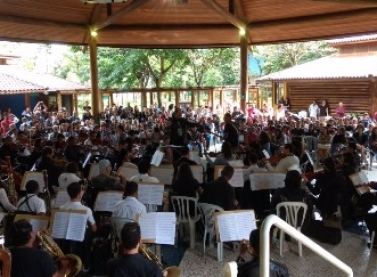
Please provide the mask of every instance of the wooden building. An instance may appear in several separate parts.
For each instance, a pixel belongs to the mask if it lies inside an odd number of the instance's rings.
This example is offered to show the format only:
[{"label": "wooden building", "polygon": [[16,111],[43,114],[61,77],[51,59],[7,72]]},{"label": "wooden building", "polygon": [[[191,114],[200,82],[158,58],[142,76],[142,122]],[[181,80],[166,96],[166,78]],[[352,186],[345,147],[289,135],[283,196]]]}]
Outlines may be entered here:
[{"label": "wooden building", "polygon": [[307,110],[312,101],[316,100],[318,104],[323,100],[327,101],[330,107],[329,114],[333,114],[339,102],[343,102],[346,109],[346,113],[357,113],[368,112],[373,115],[377,109],[376,101],[377,91],[377,86],[376,82],[377,74],[377,35],[368,35],[349,38],[333,40],[329,41],[329,45],[338,49],[338,53],[336,54],[270,74],[257,79],[257,84],[262,87],[266,88],[271,87],[273,102],[275,106],[281,97],[290,98],[293,113],[303,110]]}]

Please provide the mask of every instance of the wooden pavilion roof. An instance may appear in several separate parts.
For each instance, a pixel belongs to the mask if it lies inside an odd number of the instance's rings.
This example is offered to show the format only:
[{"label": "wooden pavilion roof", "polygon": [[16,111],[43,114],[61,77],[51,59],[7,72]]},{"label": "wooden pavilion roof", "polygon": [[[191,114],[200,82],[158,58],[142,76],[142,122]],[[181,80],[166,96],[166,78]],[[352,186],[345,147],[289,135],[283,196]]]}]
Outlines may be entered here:
[{"label": "wooden pavilion roof", "polygon": [[377,0],[332,0],[328,1],[304,0],[125,0],[125,3],[102,4],[85,4],[80,0],[0,0],[0,39],[13,41],[54,42],[83,45],[88,43],[89,28],[98,30],[98,46],[107,46],[149,48],[164,48],[219,47],[239,45],[239,27],[248,26],[248,38],[250,44],[256,44],[311,40],[322,38],[332,38],[354,34],[365,34],[377,31]]}]

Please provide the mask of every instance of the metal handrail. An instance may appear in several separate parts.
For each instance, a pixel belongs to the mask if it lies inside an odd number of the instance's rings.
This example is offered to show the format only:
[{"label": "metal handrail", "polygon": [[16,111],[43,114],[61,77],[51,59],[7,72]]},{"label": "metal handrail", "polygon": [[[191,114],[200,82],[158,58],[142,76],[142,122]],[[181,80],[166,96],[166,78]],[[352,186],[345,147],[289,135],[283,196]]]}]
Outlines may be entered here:
[{"label": "metal handrail", "polygon": [[310,249],[318,254],[338,268],[347,274],[348,277],[353,277],[353,273],[352,269],[340,260],[320,246],[307,237],[284,221],[275,215],[270,215],[262,222],[261,233],[261,256],[260,263],[261,277],[269,277],[270,275],[269,265],[270,261],[270,230],[273,224],[280,229],[284,230],[284,232],[300,242]]}]

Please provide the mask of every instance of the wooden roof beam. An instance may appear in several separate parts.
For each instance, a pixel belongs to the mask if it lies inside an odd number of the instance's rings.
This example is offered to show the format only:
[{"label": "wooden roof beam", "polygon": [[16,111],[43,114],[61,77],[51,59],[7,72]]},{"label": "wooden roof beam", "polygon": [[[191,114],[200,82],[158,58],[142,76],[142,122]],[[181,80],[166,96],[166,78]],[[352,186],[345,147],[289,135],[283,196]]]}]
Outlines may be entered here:
[{"label": "wooden roof beam", "polygon": [[[93,8],[89,24],[90,25],[96,24],[94,23],[97,22],[100,14],[101,6],[100,4],[95,4]],[[84,33],[83,44],[87,44],[89,43],[88,38],[88,34],[89,30],[88,28],[88,32]]]},{"label": "wooden roof beam", "polygon": [[116,12],[102,21],[93,25],[93,29],[97,30],[97,31],[106,27],[118,21],[125,15],[132,12],[138,8],[142,6],[152,0],[133,0],[132,3],[121,9]]},{"label": "wooden roof beam", "polygon": [[246,23],[236,16],[232,14],[225,9],[214,0],[201,0],[203,3],[207,5],[210,9],[214,11],[233,25],[240,29],[243,28],[245,31],[248,24]]}]

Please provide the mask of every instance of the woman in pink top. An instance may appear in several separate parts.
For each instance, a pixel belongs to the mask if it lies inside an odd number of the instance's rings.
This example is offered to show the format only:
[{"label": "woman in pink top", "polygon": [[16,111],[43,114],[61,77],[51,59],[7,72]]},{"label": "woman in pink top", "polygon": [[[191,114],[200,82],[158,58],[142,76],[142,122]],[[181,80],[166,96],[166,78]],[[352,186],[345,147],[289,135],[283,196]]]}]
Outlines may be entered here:
[{"label": "woman in pink top", "polygon": [[5,113],[4,112],[3,119],[1,122],[2,135],[4,138],[9,130],[9,126],[11,122],[8,119],[8,115],[9,114]]}]

